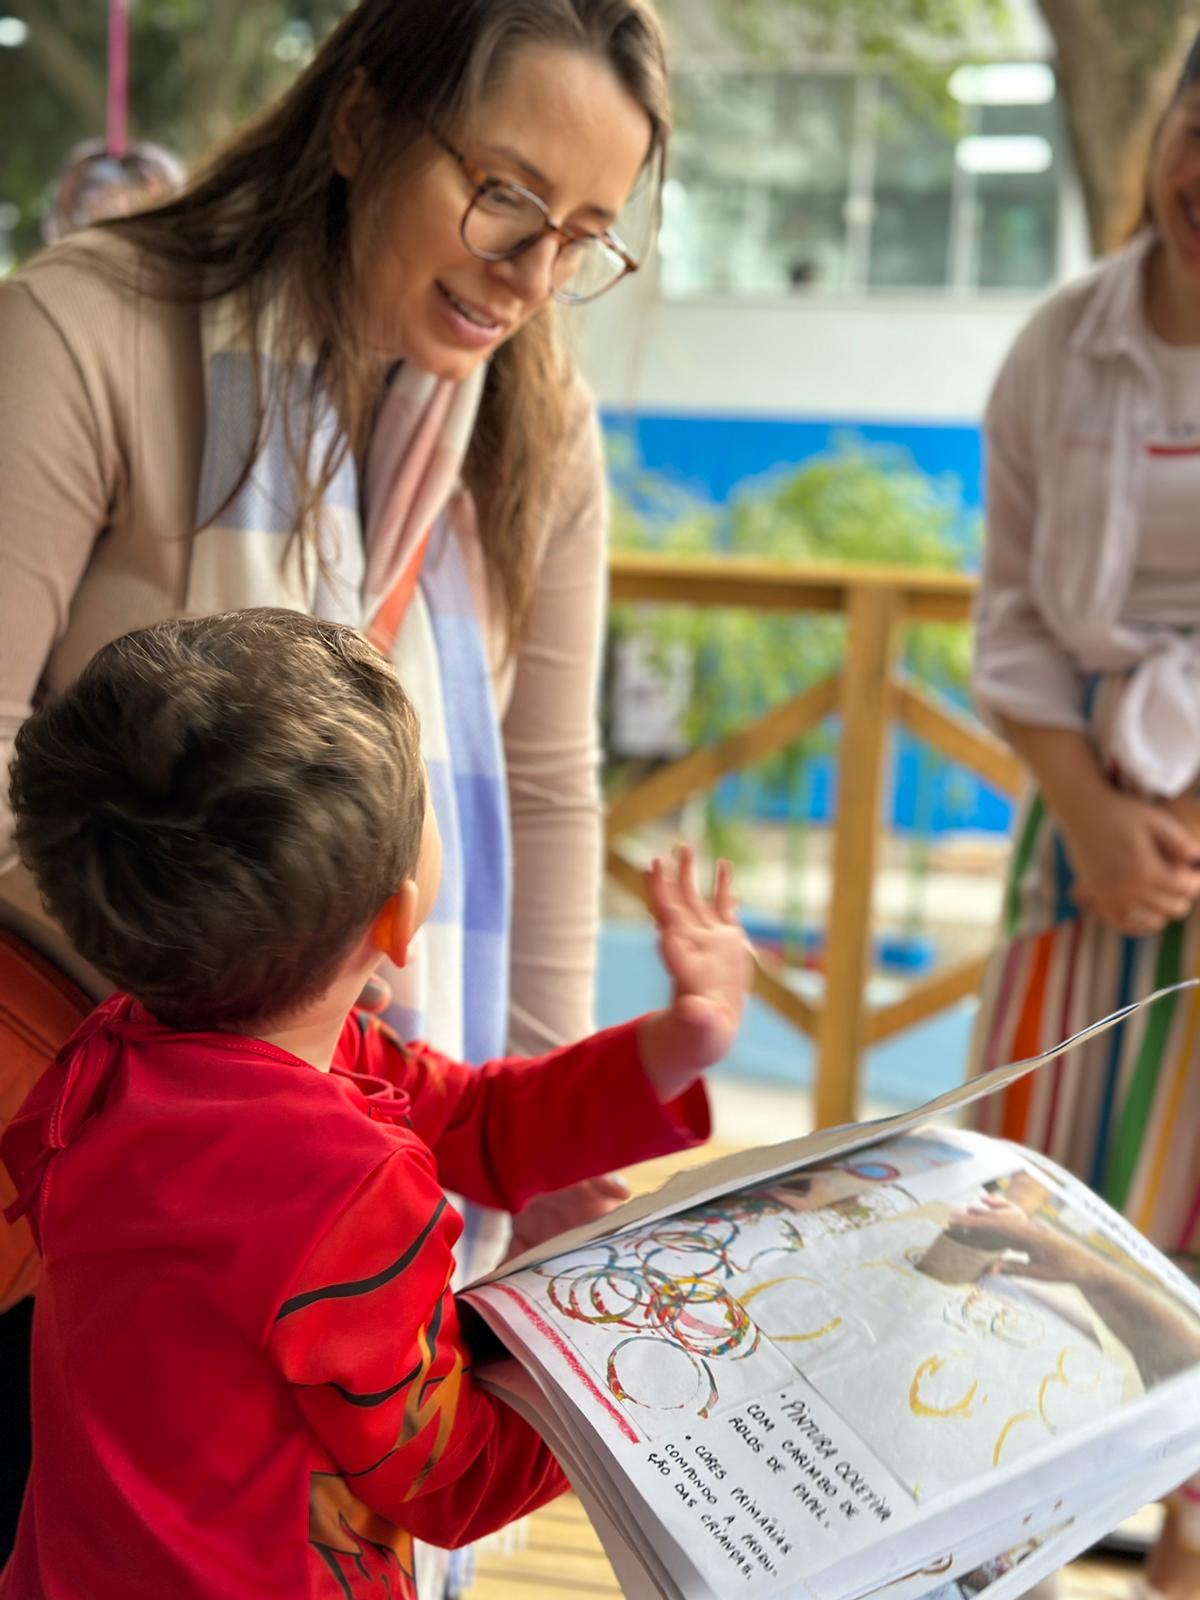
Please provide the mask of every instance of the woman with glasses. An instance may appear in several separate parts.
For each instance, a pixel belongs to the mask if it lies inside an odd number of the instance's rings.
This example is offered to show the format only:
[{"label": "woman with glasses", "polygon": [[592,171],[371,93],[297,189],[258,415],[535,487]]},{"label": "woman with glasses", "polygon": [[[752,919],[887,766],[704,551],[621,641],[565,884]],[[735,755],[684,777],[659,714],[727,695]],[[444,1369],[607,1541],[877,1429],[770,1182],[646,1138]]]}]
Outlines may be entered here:
[{"label": "woman with glasses", "polygon": [[[595,706],[605,593],[604,478],[595,410],[560,343],[560,314],[616,287],[638,264],[619,222],[634,195],[656,197],[670,122],[661,32],[645,0],[363,0],[338,26],[297,84],[166,205],[76,234],[0,285],[0,734],[7,745],[34,702],[63,688],[106,640],[161,618],[281,604],[357,625],[394,661],[417,704],[447,859],[443,890],[421,954],[403,971],[384,972],[396,1027],[463,1059],[544,1048],[589,1029],[600,849]],[[1,999],[23,1033],[49,960],[95,1000],[106,981],[81,965],[38,905],[0,813],[0,928],[20,936],[0,953]],[[9,1302],[31,1285],[29,1240],[9,1233]],[[496,1243],[495,1218],[468,1218],[468,1267]],[[604,1208],[617,1185],[578,1196],[578,1206]]]}]

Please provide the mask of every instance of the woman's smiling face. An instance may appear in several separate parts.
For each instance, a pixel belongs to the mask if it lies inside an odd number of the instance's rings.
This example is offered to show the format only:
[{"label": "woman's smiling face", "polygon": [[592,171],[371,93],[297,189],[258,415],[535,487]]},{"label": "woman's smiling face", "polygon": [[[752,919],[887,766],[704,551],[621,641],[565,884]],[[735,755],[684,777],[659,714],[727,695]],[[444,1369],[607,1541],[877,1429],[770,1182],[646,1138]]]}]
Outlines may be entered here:
[{"label": "woman's smiling face", "polygon": [[[549,234],[513,261],[487,262],[473,255],[462,242],[461,227],[474,190],[456,159],[429,137],[355,220],[353,242],[355,286],[369,344],[390,357],[402,357],[443,378],[461,380],[544,306],[551,293],[551,274],[560,240]],[[627,201],[648,156],[652,131],[649,117],[600,56],[560,47],[529,45],[517,52],[500,82],[463,126],[450,132],[468,162],[491,176],[531,190],[544,201],[554,221],[600,234],[612,226]],[[356,138],[354,106],[341,119],[334,160],[352,184],[363,160],[366,138]]]}]

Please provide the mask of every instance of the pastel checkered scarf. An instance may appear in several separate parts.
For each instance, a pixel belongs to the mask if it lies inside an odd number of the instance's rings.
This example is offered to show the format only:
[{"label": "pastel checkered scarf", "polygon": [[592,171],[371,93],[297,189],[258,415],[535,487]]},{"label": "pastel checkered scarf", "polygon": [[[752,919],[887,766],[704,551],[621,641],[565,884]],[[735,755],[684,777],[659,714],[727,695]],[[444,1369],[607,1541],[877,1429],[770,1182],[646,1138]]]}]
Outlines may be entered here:
[{"label": "pastel checkered scarf", "polygon": [[[472,505],[459,480],[482,390],[484,370],[457,384],[402,363],[392,377],[371,442],[362,487],[349,452],[330,487],[316,553],[295,537],[297,493],[283,416],[272,416],[245,484],[225,503],[255,445],[255,361],[244,341],[234,305],[219,301],[202,318],[208,418],[186,605],[191,615],[263,605],[286,606],[361,628],[393,662],[421,718],[422,742],[444,846],[443,880],[437,905],[404,970],[383,967],[396,1001],[386,1018],[403,1038],[423,1038],[454,1058],[480,1062],[504,1052],[507,1029],[511,848],[504,761],[481,615],[486,596]],[[487,1224],[470,1216],[461,1257],[465,1271],[482,1252]],[[331,405],[318,430],[312,451],[319,461],[340,427]],[[295,432],[309,375],[298,372],[292,414]]]}]

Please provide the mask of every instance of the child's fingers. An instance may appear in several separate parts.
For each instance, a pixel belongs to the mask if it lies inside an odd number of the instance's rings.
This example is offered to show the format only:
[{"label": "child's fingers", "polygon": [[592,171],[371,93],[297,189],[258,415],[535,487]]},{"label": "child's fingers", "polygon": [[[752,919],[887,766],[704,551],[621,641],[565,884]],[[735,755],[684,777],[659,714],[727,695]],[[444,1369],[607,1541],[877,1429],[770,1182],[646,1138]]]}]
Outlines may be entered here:
[{"label": "child's fingers", "polygon": [[649,893],[653,898],[661,898],[664,891],[665,870],[663,860],[655,855],[644,872],[643,877]]},{"label": "child's fingers", "polygon": [[718,917],[724,922],[734,924],[738,922],[737,905],[733,890],[733,871],[731,863],[725,859],[719,859],[716,865],[714,877],[713,903]]},{"label": "child's fingers", "polygon": [[657,900],[664,908],[677,913],[682,903],[680,889],[670,862],[660,857],[656,857],[653,863],[654,885]]},{"label": "child's fingers", "polygon": [[695,872],[695,856],[690,846],[680,844],[676,848],[678,884],[682,901],[696,920],[707,924],[711,919],[711,913],[698,889]]},{"label": "child's fingers", "polygon": [[680,914],[680,902],[677,889],[665,864],[661,858],[655,857],[644,875],[649,907],[656,921],[663,927],[677,919]]},{"label": "child's fingers", "polygon": [[651,859],[649,866],[644,870],[642,875],[648,898],[652,903],[660,897],[663,872],[663,864],[660,858],[656,856]]}]

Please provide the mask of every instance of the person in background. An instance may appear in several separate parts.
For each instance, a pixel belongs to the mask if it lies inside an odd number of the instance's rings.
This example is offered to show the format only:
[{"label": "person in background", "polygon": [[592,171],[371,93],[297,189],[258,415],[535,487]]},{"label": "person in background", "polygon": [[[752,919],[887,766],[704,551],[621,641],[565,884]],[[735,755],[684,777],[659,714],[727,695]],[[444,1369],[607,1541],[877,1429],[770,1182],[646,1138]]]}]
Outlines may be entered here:
[{"label": "person in background", "polygon": [[67,692],[34,714],[17,736],[11,791],[20,854],[76,947],[119,988],[83,1023],[16,1114],[0,1149],[46,1257],[34,1318],[34,1462],[13,1556],[0,1577],[2,1600],[73,1594],[92,1600],[413,1597],[412,1535],[450,1546],[503,1525],[567,1487],[548,1446],[476,1380],[476,1352],[449,1285],[462,1224],[442,1184],[505,1210],[589,1175],[696,1144],[710,1131],[702,1072],[729,1051],[743,1013],[754,964],[734,912],[729,865],[719,864],[712,901],[698,893],[690,852],[650,868],[646,885],[674,995],[668,1007],[552,1053],[466,1067],[419,1043],[408,1045],[351,1008],[382,951],[401,969],[438,896],[442,850],[414,712],[394,670],[357,630],[265,607],[141,629],[104,647]]},{"label": "person in background", "polygon": [[[163,206],[73,234],[0,284],[0,738],[5,765],[13,736],[35,705],[66,688],[101,644],[164,618],[276,604],[358,626],[400,670],[419,711],[447,861],[439,901],[405,970],[380,967],[395,996],[386,1020],[459,1060],[543,1050],[590,1027],[600,858],[596,698],[606,586],[604,471],[595,409],[561,344],[558,315],[611,290],[639,264],[620,221],[631,198],[658,196],[670,108],[661,31],[646,0],[363,0],[342,19],[295,85]],[[0,926],[99,1000],[108,987],[44,913],[0,812]],[[505,1219],[471,1208],[459,1257],[475,1271],[501,1250]],[[28,1306],[3,1317],[7,1414],[17,1414]],[[10,1232],[0,1288],[27,1285],[32,1246],[25,1224]],[[576,1197],[584,1212],[611,1203],[615,1185],[599,1180]],[[16,969],[0,1010],[18,1012],[34,989]]]},{"label": "person in background", "polygon": [[103,140],[89,140],[73,148],[52,189],[42,231],[45,243],[53,243],[74,231],[100,221],[129,214],[163,201],[182,190],[186,183],[186,171],[180,159],[160,145],[140,141],[119,155],[110,152]]},{"label": "person in background", "polygon": [[[1196,39],[1156,137],[1147,180],[1147,224],[1124,250],[1049,299],[1021,334],[1000,373],[987,412],[987,534],[977,616],[975,691],[978,706],[1025,762],[1034,784],[1018,820],[1004,904],[1002,942],[987,975],[974,1045],[974,1070],[1037,1053],[1138,996],[1200,972],[1200,539],[1200,38]],[[1045,1152],[1090,1183],[1155,1243],[1195,1271],[1200,1247],[1200,997],[1184,992],[980,1106],[980,1126]],[[1192,1484],[1169,1504],[1164,1533],[1146,1568],[1146,1593],[1174,1600],[1200,1596],[1200,1484]]]}]

